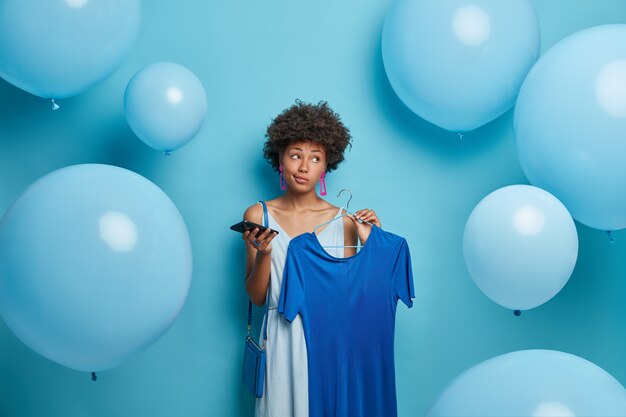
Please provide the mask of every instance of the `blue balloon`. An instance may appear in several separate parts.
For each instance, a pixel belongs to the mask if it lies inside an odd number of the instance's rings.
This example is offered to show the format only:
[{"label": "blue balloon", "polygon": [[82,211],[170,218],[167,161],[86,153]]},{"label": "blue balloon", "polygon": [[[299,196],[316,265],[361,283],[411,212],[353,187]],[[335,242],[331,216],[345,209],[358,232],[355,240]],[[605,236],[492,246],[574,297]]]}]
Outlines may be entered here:
[{"label": "blue balloon", "polygon": [[604,370],[591,362],[577,356],[563,352],[547,350],[524,350],[501,355],[480,363],[465,371],[450,383],[434,403],[425,417],[518,417],[522,416],[535,417],[587,417],[591,416],[622,417],[626,415],[626,392],[620,383]]},{"label": "blue balloon", "polygon": [[626,31],[626,24],[593,27],[568,36],[545,53],[532,69],[522,87],[517,101],[514,119],[514,128],[519,159],[522,168],[531,183],[552,193],[562,201],[576,220],[590,227],[603,230],[617,230],[626,227],[626,164],[623,159],[626,154]]},{"label": "blue balloon", "polygon": [[202,126],[206,114],[207,104],[205,91],[200,81],[190,70],[178,64],[169,62],[158,62],[150,65],[140,70],[131,78],[126,89],[124,100],[124,105],[126,118],[131,128],[138,137],[147,144],[155,149],[167,152],[180,148],[194,138]]},{"label": "blue balloon", "polygon": [[112,74],[122,63],[135,41],[140,24],[140,0],[1,0],[0,5],[0,77],[19,88],[38,96],[48,98],[64,98],[78,94],[99,83]]},{"label": "blue balloon", "polygon": [[526,75],[539,55],[540,35],[538,20],[529,0],[476,0],[469,2],[465,0],[397,0],[392,4],[385,21],[382,36],[382,51],[385,70],[392,87],[400,99],[415,113],[429,122],[448,130],[458,132],[470,131],[498,117],[511,108]]},{"label": "blue balloon", "polygon": [[567,282],[575,266],[578,252],[578,239],[575,225],[569,213],[560,201],[544,190],[529,185],[513,185],[496,190],[481,200],[469,217],[464,230],[463,247],[466,266],[474,282],[491,299],[504,307],[516,310],[525,310],[539,306],[555,296]]},{"label": "blue balloon", "polygon": [[192,266],[191,244],[183,219],[175,206],[163,191],[142,176],[124,169],[107,165],[89,164],[66,167],[45,175],[26,189],[7,211],[0,223],[0,314],[10,329],[28,346],[43,356],[73,369],[92,372],[114,367],[151,344],[164,333],[173,322],[184,304],[191,280]]}]

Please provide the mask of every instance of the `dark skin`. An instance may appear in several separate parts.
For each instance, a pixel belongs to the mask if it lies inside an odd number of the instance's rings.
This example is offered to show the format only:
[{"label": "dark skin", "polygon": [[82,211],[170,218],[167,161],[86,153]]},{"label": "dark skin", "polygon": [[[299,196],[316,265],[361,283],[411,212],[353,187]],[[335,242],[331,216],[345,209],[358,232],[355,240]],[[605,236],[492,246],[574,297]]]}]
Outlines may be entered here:
[{"label": "dark skin", "polygon": [[[303,141],[291,143],[281,155],[281,163],[287,187],[286,191],[282,196],[266,202],[270,214],[279,223],[286,234],[292,238],[304,233],[313,232],[314,227],[334,218],[339,208],[317,196],[316,187],[322,174],[326,169],[326,153],[322,146],[313,142]],[[264,304],[270,281],[270,277],[272,241],[276,235],[268,230],[256,237],[258,229],[243,233],[243,239],[246,244],[246,272],[245,287],[252,302],[259,306]],[[356,246],[357,238],[364,244],[367,240],[372,226],[364,222],[382,226],[374,210],[363,209],[342,218],[344,225],[344,246]],[[245,211],[243,219],[260,224],[263,222],[263,207],[259,204],[254,204]],[[356,254],[356,248],[345,248],[344,253],[346,257]],[[316,233],[322,232],[326,226],[317,229]]]}]

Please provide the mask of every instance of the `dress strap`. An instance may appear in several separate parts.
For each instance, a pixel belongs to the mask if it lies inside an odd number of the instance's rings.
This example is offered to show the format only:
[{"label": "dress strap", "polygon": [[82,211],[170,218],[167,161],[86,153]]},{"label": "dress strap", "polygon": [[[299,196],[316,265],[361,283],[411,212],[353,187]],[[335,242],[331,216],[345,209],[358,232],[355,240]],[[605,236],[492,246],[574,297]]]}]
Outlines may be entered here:
[{"label": "dress strap", "polygon": [[269,224],[268,215],[268,210],[265,201],[261,200],[258,202],[262,205],[263,209],[264,217],[263,221],[263,226],[266,226],[266,228]]}]

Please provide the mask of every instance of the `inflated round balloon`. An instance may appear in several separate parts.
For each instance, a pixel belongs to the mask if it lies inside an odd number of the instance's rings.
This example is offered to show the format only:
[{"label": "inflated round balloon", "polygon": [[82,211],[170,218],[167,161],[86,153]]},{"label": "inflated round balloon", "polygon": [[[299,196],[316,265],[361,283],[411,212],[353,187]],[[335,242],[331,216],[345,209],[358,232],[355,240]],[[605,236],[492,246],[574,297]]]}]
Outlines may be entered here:
[{"label": "inflated round balloon", "polygon": [[140,70],[132,77],[127,86],[124,99],[124,105],[126,118],[131,128],[138,137],[147,144],[155,149],[167,152],[177,149],[187,143],[194,138],[202,126],[206,113],[207,103],[205,91],[200,81],[190,70],[178,64],[169,62],[159,62],[148,66]]},{"label": "inflated round balloon", "polygon": [[501,355],[480,363],[465,371],[450,383],[434,403],[425,417],[517,417],[521,416],[538,417],[586,417],[590,416],[621,417],[626,416],[626,392],[623,386],[607,372],[593,363],[574,355],[558,351],[544,350],[524,350]]},{"label": "inflated round balloon", "polygon": [[110,76],[121,64],[134,44],[140,24],[140,0],[3,0],[0,4],[0,76],[17,87],[38,96],[48,98],[63,98],[79,94]]},{"label": "inflated round balloon", "polygon": [[74,369],[93,372],[116,366],[158,339],[173,322],[184,304],[191,280],[192,260],[190,240],[182,217],[168,196],[154,184],[136,173],[109,165],[88,164],[67,167],[45,175],[26,189],[7,211],[0,223],[0,313],[7,325],[26,345],[47,358]]},{"label": "inflated round balloon", "polygon": [[472,130],[496,118],[512,107],[522,82],[539,55],[540,35],[538,20],[530,1],[526,0],[436,0],[396,0],[391,6],[384,24],[382,39],[382,51],[385,70],[392,87],[400,99],[415,113],[426,120],[447,130],[461,132]]},{"label": "inflated round balloon", "polygon": [[575,266],[578,252],[578,239],[575,225],[567,210],[559,200],[544,190],[529,185],[513,185],[496,190],[488,195],[474,208],[465,226],[463,245],[465,263],[472,278],[479,288],[491,299],[504,307],[516,310],[526,310],[543,304],[559,292],[568,280]]},{"label": "inflated round balloon", "polygon": [[583,30],[567,37],[548,50],[531,70],[520,91],[515,110],[514,127],[520,165],[531,183],[552,193],[562,201],[576,220],[596,229],[614,230],[626,228],[626,166],[624,159],[626,148],[626,26],[625,24],[599,26]]}]

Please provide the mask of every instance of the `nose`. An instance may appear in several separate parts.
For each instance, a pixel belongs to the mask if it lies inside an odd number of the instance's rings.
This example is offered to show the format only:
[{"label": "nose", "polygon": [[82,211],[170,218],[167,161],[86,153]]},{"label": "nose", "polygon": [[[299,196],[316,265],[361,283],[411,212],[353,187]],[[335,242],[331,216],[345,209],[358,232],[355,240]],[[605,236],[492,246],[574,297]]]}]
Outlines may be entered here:
[{"label": "nose", "polygon": [[307,165],[306,161],[302,160],[302,161],[298,169],[299,172],[302,173],[308,173],[309,171],[308,165]]}]

